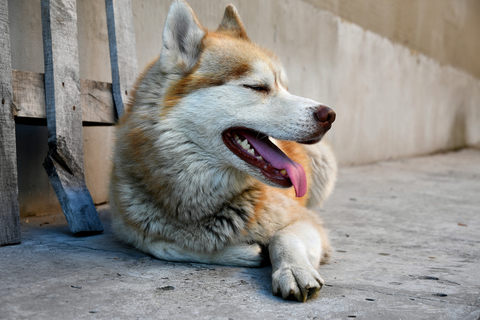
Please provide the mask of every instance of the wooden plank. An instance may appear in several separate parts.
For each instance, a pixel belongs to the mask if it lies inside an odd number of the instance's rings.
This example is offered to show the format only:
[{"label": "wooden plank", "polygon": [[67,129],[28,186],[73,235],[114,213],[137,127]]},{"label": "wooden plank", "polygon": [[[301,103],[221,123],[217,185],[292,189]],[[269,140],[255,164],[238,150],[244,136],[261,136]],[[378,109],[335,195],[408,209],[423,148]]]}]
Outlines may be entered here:
[{"label": "wooden plank", "polygon": [[46,118],[45,99],[44,75],[42,74],[27,72],[12,70],[13,101],[15,117],[42,118]]},{"label": "wooden plank", "polygon": [[[27,72],[24,71],[12,70],[13,101],[14,111],[16,118],[35,118],[46,119],[45,95],[44,74]],[[115,116],[112,92],[112,87],[110,83],[80,79],[81,102],[82,120],[84,122],[102,124],[115,124]]]},{"label": "wooden plank", "polygon": [[116,110],[119,117],[124,113],[124,104],[127,100],[128,96],[128,91],[134,86],[138,68],[136,55],[135,34],[134,29],[132,8],[130,0],[105,0],[106,5],[107,23],[109,42],[110,56],[112,75],[112,84],[113,96]]},{"label": "wooden plank", "polygon": [[112,93],[112,86],[110,83],[88,80],[82,80],[81,78],[80,83],[81,92],[82,118],[83,122],[87,122],[107,124],[113,124],[116,122],[115,117],[115,111]]},{"label": "wooden plank", "polygon": [[0,245],[18,244],[21,240],[21,235],[19,215],[16,154],[15,126],[12,107],[12,87],[11,56],[8,13],[8,0],[0,0],[0,97],[1,101],[0,108]]},{"label": "wooden plank", "polygon": [[82,119],[78,54],[76,0],[42,0],[41,5],[45,68],[45,94],[49,152],[44,164],[46,170],[66,217],[71,231],[75,234],[97,233],[103,231],[103,229],[91,196],[85,184],[84,171]]}]

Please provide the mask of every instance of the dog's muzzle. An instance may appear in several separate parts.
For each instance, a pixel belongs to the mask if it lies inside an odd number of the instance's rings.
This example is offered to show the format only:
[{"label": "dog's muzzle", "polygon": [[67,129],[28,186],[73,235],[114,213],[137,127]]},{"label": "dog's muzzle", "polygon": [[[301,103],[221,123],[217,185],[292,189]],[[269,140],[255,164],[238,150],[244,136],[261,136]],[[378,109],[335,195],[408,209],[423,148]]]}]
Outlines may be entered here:
[{"label": "dog's muzzle", "polygon": [[313,144],[319,142],[327,131],[331,128],[332,124],[336,120],[336,115],[334,111],[328,107],[323,105],[319,105],[315,110],[313,115],[318,125],[316,132],[306,139],[301,141],[296,141],[303,144]]}]

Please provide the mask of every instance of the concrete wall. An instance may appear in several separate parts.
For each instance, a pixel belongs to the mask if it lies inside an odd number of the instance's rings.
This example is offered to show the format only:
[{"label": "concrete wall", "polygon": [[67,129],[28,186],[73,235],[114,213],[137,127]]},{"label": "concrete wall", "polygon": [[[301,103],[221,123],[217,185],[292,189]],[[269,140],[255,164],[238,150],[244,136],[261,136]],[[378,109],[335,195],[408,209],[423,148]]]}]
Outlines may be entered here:
[{"label": "concrete wall", "polygon": [[352,1],[347,0],[304,0],[319,8],[330,11],[348,21],[354,22],[364,28],[433,58],[443,64],[454,66],[480,79],[480,1],[476,0],[359,0]]},{"label": "concrete wall", "polygon": [[[327,137],[332,144],[341,164],[346,165],[410,156],[480,144],[480,84],[475,66],[480,66],[480,57],[477,53],[478,32],[464,33],[466,26],[475,27],[477,2],[452,0],[424,1],[410,8],[403,0],[390,0],[383,2],[364,0],[349,2],[330,0],[239,0],[233,1],[242,17],[248,33],[253,40],[275,51],[283,62],[290,80],[291,92],[329,104],[337,113],[337,120]],[[38,214],[60,208],[41,165],[47,150],[46,127],[17,126],[17,138],[21,215]],[[111,81],[104,0],[83,0],[77,2],[79,22],[80,74],[82,78],[103,81]],[[9,0],[9,6],[13,69],[43,72],[43,58],[39,0]],[[170,0],[134,0],[133,7],[139,70],[160,53],[161,35]],[[100,203],[106,200],[112,133],[112,127],[84,127],[86,180],[95,202]],[[202,23],[208,28],[216,28],[223,14],[224,7],[233,0],[190,0],[190,3]],[[457,39],[458,48],[447,41],[433,41],[430,52],[418,47],[430,33],[437,39]],[[457,59],[443,60],[442,56],[465,57],[469,62],[464,66]],[[371,28],[375,33],[340,18],[332,12]],[[423,14],[436,23],[421,23]],[[453,23],[458,23],[456,28],[446,28]],[[417,23],[410,24],[407,15]]]}]

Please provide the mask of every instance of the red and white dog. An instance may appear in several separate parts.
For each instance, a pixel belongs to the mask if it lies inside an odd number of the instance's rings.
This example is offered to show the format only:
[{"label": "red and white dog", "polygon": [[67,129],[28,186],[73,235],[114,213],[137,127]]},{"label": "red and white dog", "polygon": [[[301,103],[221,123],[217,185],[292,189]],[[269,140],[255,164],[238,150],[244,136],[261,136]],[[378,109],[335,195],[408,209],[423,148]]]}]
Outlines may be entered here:
[{"label": "red and white dog", "polygon": [[318,215],[309,209],[322,203],[333,189],[336,172],[336,163],[330,148],[320,141],[335,119],[335,112],[315,101],[289,94],[286,74],[276,55],[250,41],[235,7],[228,5],[218,30],[210,31],[201,26],[191,8],[183,0],[177,0],[172,4],[166,20],[163,36],[163,46],[160,57],[149,66],[139,78],[128,109],[117,127],[110,195],[114,228],[120,238],[141,250],[163,260],[246,266],[259,266],[267,252],[272,265],[272,291],[285,298],[303,301],[317,292],[324,283],[317,270],[319,266],[329,255],[329,243]]}]

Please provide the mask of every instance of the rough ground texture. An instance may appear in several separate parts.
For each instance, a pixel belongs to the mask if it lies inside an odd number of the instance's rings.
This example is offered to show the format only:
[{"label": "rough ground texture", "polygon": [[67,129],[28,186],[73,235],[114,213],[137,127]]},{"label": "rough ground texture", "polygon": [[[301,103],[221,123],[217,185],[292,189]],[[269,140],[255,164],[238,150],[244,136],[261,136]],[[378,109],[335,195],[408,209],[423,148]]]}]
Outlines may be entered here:
[{"label": "rough ground texture", "polygon": [[63,215],[56,215],[22,219],[22,245],[0,247],[0,319],[193,319],[471,319],[480,320],[480,150],[469,149],[459,152],[341,169],[334,194],[319,212],[325,220],[334,249],[332,263],[321,267],[321,273],[326,283],[319,296],[305,303],[287,302],[271,295],[270,267],[254,269],[165,262],[155,259],[119,242],[114,237],[110,227],[108,206],[98,209],[105,228],[104,234],[88,237],[71,237]]}]

